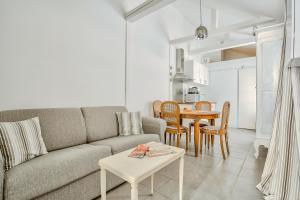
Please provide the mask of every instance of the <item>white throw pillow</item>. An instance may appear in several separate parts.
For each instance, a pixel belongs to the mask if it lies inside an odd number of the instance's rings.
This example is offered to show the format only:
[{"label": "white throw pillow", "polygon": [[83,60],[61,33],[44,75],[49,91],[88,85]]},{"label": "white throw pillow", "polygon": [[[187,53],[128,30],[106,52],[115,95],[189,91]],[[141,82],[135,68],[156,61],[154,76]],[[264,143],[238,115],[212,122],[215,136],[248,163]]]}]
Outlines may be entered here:
[{"label": "white throw pillow", "polygon": [[122,136],[135,135],[144,133],[142,126],[142,122],[141,113],[139,112],[118,112],[115,114],[117,114],[119,129],[119,135]]},{"label": "white throw pillow", "polygon": [[17,122],[0,122],[0,147],[4,162],[4,169],[7,170],[15,166],[33,158],[47,153],[46,147],[41,134],[41,130],[38,117],[26,120]]}]

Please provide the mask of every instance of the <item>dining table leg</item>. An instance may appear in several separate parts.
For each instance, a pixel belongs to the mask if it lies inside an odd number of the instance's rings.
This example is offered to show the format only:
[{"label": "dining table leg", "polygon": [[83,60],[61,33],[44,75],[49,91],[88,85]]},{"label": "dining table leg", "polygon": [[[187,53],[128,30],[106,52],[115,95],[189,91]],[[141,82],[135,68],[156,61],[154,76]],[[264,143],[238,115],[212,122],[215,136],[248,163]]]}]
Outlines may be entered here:
[{"label": "dining table leg", "polygon": [[[211,136],[211,145],[214,146],[214,140],[215,138],[214,137],[216,136],[212,135]],[[211,122],[211,126],[215,126],[215,119],[212,119]]]},{"label": "dining table leg", "polygon": [[199,149],[198,151],[199,143],[199,120],[195,120],[194,127],[194,137],[195,153],[195,157],[198,157],[198,153]]}]

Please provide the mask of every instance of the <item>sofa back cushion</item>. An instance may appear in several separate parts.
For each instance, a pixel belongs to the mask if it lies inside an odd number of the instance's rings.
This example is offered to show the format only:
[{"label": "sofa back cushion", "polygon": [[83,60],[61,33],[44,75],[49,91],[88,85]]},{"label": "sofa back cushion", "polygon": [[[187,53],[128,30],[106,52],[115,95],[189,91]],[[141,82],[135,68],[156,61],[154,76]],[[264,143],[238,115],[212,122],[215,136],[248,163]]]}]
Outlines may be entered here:
[{"label": "sofa back cushion", "polygon": [[86,132],[84,120],[80,108],[51,108],[49,109],[30,109],[20,110],[0,111],[0,122],[11,122],[20,121],[36,117],[39,117],[41,129],[42,136],[46,146],[47,151],[51,151],[64,148],[86,143]]},{"label": "sofa back cushion", "polygon": [[87,141],[89,142],[93,142],[99,140],[108,138],[118,136],[118,124],[117,119],[116,112],[125,112],[128,110],[124,107],[119,107],[116,106],[112,107],[89,107],[81,108],[85,120],[87,131]]}]

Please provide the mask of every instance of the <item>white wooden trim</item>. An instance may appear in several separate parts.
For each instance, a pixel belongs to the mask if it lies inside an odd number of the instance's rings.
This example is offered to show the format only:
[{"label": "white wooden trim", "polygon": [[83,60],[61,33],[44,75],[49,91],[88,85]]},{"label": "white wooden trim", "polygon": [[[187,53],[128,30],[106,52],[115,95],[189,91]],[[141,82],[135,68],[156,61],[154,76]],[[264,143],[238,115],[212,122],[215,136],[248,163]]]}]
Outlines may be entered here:
[{"label": "white wooden trim", "polygon": [[[259,18],[255,20],[250,20],[243,22],[220,28],[213,30],[209,30],[209,37],[213,37],[215,36],[240,30],[255,26],[262,25],[268,23],[276,22],[276,20],[269,18],[265,18],[265,17],[263,18]],[[187,36],[175,39],[170,41],[170,44],[174,45],[189,42],[193,40],[194,40],[194,35],[191,35]]]},{"label": "white wooden trim", "polygon": [[127,13],[126,16],[126,20],[130,22],[133,22],[138,20],[160,9],[172,3],[177,0],[148,0]]},{"label": "white wooden trim", "polygon": [[215,45],[213,46],[209,46],[204,48],[192,50],[189,53],[191,56],[203,53],[213,52],[222,50],[226,49],[239,47],[243,46],[256,44],[256,40],[255,38],[251,38],[249,39],[237,40],[235,41],[225,42],[222,44]]}]

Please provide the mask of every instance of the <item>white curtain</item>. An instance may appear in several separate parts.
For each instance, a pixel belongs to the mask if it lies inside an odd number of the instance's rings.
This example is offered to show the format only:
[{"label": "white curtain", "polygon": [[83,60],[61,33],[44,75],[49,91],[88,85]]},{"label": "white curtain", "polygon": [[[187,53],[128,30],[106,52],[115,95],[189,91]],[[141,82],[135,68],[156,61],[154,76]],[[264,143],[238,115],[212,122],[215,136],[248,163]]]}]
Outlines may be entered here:
[{"label": "white curtain", "polygon": [[282,50],[281,64],[279,82],[276,103],[274,117],[273,131],[270,146],[261,180],[257,187],[260,191],[266,195],[265,200],[300,200],[300,167],[299,163],[300,159],[299,157],[300,153],[300,66],[294,66],[292,61],[287,66],[285,62],[286,58],[285,54],[287,43],[287,29],[285,24],[284,33],[284,40]]}]

